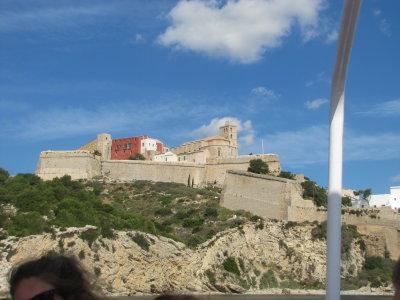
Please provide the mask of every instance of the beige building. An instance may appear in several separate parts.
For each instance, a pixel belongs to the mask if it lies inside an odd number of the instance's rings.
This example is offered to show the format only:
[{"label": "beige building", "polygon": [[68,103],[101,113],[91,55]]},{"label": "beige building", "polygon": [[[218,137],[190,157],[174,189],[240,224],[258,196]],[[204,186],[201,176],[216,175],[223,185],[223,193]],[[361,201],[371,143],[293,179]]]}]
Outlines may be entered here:
[{"label": "beige building", "polygon": [[226,121],[224,125],[219,128],[219,135],[206,138],[185,143],[172,149],[172,152],[178,156],[178,161],[182,162],[201,163],[207,163],[210,159],[227,158],[235,158],[238,156],[237,137],[237,126],[230,121]]}]

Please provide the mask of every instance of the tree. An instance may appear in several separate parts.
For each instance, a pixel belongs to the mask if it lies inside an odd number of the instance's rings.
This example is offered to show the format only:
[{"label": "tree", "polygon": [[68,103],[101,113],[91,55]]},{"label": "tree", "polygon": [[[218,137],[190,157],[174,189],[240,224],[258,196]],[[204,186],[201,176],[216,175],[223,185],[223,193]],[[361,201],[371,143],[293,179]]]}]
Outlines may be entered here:
[{"label": "tree", "polygon": [[267,163],[260,159],[253,159],[255,160],[250,160],[250,162],[249,166],[247,170],[249,172],[260,174],[268,174],[269,172],[269,168]]},{"label": "tree", "polygon": [[319,187],[314,181],[304,178],[306,179],[305,181],[301,183],[301,185],[303,189],[303,198],[308,199],[312,199],[314,203],[318,206],[327,206],[327,193],[326,189]]},{"label": "tree", "polygon": [[131,160],[145,160],[145,158],[142,154],[138,153],[133,156],[129,156],[128,159]]},{"label": "tree", "polygon": [[355,191],[354,193],[357,197],[359,195],[361,199],[368,201],[369,201],[369,197],[370,197],[372,193],[372,189],[371,188],[367,188],[369,189]]},{"label": "tree", "polygon": [[351,198],[347,196],[343,197],[342,198],[342,206],[352,206]]},{"label": "tree", "polygon": [[0,184],[4,183],[9,177],[9,172],[6,170],[2,168],[0,168]]}]

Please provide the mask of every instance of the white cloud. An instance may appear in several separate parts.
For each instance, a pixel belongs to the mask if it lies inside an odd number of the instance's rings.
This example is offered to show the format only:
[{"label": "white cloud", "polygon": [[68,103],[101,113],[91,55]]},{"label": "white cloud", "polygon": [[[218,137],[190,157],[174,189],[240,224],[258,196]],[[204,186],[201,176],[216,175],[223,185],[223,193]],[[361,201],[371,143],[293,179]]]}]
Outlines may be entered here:
[{"label": "white cloud", "polygon": [[206,54],[215,57],[227,58],[232,61],[246,64],[255,62],[261,59],[264,53],[268,50],[280,46],[283,38],[289,35],[293,25],[299,25],[304,42],[320,34],[318,30],[319,13],[323,8],[324,0],[269,0],[246,0],[228,1],[224,4],[218,1],[211,0],[207,1],[193,0],[195,1],[181,1],[170,11],[169,16],[172,24],[164,33],[159,36],[158,41],[165,46],[171,46],[178,50],[187,49]]},{"label": "white cloud", "polygon": [[374,15],[377,16],[381,15],[382,11],[381,13],[381,10],[377,9],[374,9],[373,12]]},{"label": "white cloud", "polygon": [[339,35],[337,30],[333,30],[327,35],[326,39],[326,43],[330,43],[336,41],[338,39],[338,35]]},{"label": "white cloud", "polygon": [[400,174],[398,174],[390,178],[391,182],[400,182]]},{"label": "white cloud", "polygon": [[259,87],[254,88],[251,90],[251,94],[258,96],[266,100],[274,100],[279,98],[279,97],[275,92],[264,87],[259,86]]},{"label": "white cloud", "polygon": [[329,103],[329,100],[324,98],[320,98],[311,101],[307,101],[305,104],[305,106],[309,109],[317,109],[321,106],[325,104]]},{"label": "white cloud", "polygon": [[380,31],[385,35],[389,37],[391,36],[391,26],[389,22],[388,23],[387,19],[382,19],[380,22],[379,27]]},{"label": "white cloud", "polygon": [[373,14],[378,21],[379,23],[379,30],[385,35],[389,37],[391,36],[391,25],[386,18],[383,17],[382,11],[378,9],[374,9],[373,12]]},{"label": "white cloud", "polygon": [[136,33],[134,37],[130,39],[129,39],[128,43],[133,45],[138,44],[142,44],[146,42],[146,39],[144,35],[139,33]]},{"label": "white cloud", "polygon": [[254,141],[255,133],[250,120],[244,121],[244,122],[236,118],[232,117],[224,117],[220,118],[215,118],[211,120],[209,124],[202,126],[192,131],[191,135],[197,138],[204,138],[210,136],[219,135],[219,127],[225,124],[226,121],[230,121],[237,125],[238,133],[239,147],[247,147],[251,145]]},{"label": "white cloud", "polygon": [[366,111],[358,112],[360,114],[374,115],[393,116],[399,116],[400,114],[400,99],[398,100],[387,101],[385,102],[379,103],[375,105],[370,109]]}]

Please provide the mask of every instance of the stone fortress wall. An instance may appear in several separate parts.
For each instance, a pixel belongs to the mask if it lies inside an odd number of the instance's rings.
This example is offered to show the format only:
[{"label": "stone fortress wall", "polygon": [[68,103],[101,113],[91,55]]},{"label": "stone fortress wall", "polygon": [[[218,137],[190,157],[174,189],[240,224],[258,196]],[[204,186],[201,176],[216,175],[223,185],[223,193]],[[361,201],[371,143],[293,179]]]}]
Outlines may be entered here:
[{"label": "stone fortress wall", "polygon": [[89,179],[102,177],[109,180],[122,181],[145,180],[167,182],[174,182],[187,184],[189,176],[193,180],[196,187],[200,187],[210,183],[222,186],[224,182],[226,170],[232,169],[241,170],[246,170],[251,159],[259,158],[268,163],[271,170],[279,173],[280,167],[278,156],[273,154],[255,155],[240,157],[237,161],[234,159],[217,159],[205,164],[193,163],[143,161],[123,160],[102,160],[101,158],[86,150],[76,150],[74,151],[43,151],[40,155],[39,162],[35,173],[44,180],[50,180],[56,177],[61,177],[65,175],[70,175],[72,179]]},{"label": "stone fortress wall", "polygon": [[[255,214],[266,218],[299,222],[312,221],[322,222],[327,219],[326,209],[315,207],[311,200],[304,200],[302,197],[302,189],[300,183],[294,180],[286,179],[267,175],[253,174],[247,172],[231,171],[227,171],[226,177],[222,193],[221,205],[227,208],[237,210],[241,209],[249,211]],[[392,258],[398,258],[400,255],[400,214],[388,207],[384,208],[370,208],[364,209],[358,208],[345,210],[342,216],[342,223],[357,226],[358,231],[365,236],[365,241],[369,249],[375,249],[376,253],[368,253],[371,255],[384,255],[385,249],[391,254]]]},{"label": "stone fortress wall", "polygon": [[44,180],[50,180],[56,177],[61,177],[65,175],[70,175],[73,180],[82,179],[90,179],[101,174],[101,165],[102,163],[100,157],[94,155],[90,151],[84,150],[76,150],[72,151],[45,151],[41,152],[38,164],[36,170],[36,174]]}]

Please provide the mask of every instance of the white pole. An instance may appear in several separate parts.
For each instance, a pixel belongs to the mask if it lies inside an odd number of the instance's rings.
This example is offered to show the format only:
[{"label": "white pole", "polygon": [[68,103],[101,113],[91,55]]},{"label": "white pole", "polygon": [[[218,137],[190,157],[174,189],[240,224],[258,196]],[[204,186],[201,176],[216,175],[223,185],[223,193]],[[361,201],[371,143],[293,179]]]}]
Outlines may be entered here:
[{"label": "white pole", "polygon": [[262,154],[264,154],[264,149],[263,138],[262,141]]},{"label": "white pole", "polygon": [[329,159],[329,178],[328,201],[327,243],[327,271],[326,280],[327,284],[326,291],[326,300],[340,300],[340,280],[341,258],[341,206],[342,184],[343,122],[344,124],[344,88],[346,77],[348,63],[356,24],[361,4],[361,0],[346,0],[342,13],[342,19],[338,43],[332,82],[330,113],[330,136]]}]

